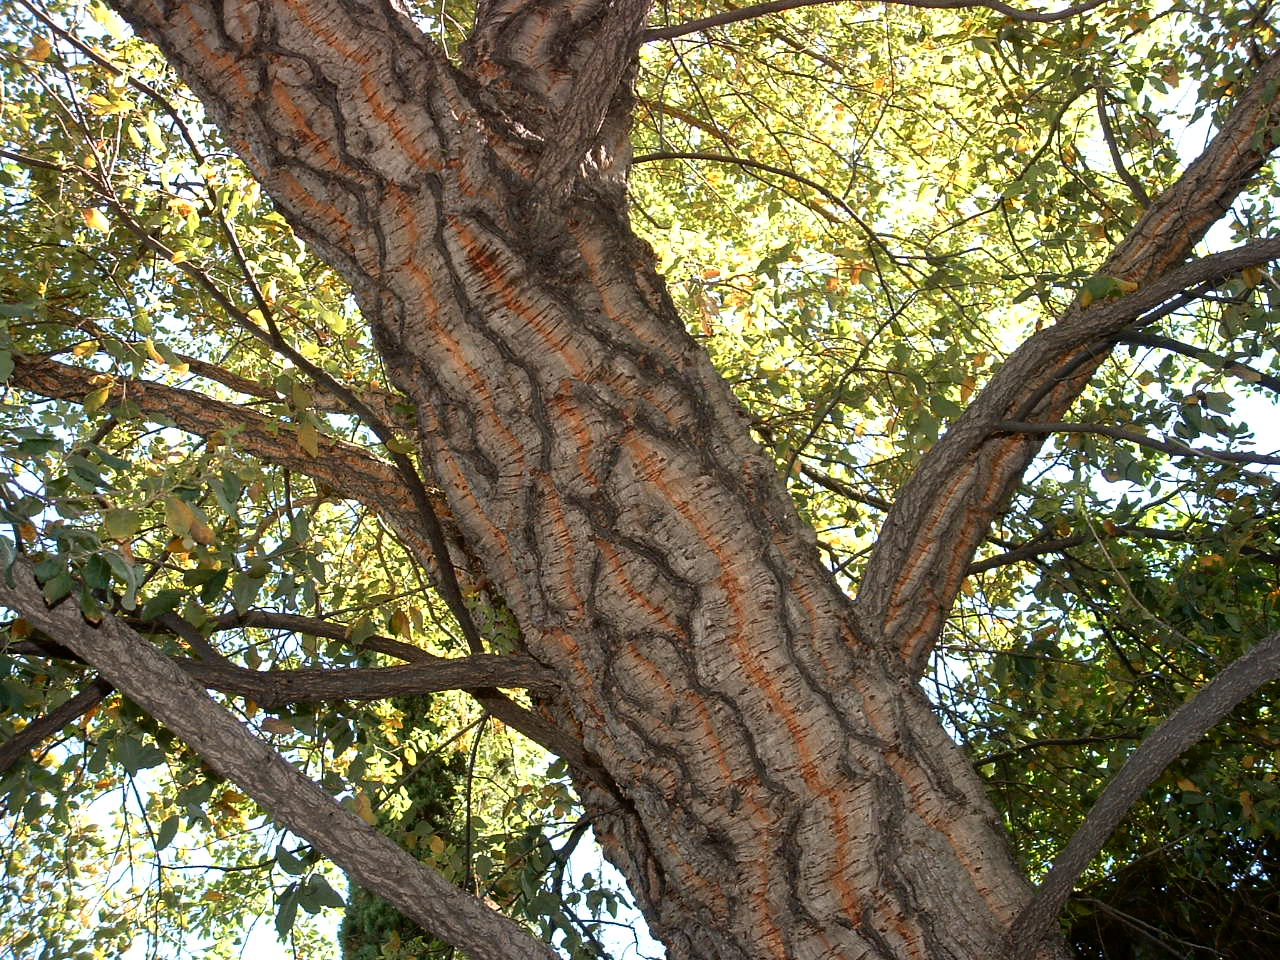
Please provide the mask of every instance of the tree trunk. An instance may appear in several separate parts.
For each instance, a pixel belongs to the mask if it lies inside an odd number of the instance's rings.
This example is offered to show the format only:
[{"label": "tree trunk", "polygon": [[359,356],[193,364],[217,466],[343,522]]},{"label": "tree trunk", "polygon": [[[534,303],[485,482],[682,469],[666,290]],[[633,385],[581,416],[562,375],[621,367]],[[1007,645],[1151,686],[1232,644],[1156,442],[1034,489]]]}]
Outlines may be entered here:
[{"label": "tree trunk", "polygon": [[[397,386],[417,405],[419,453],[469,549],[518,619],[529,653],[556,674],[566,694],[546,710],[594,761],[578,787],[608,857],[623,870],[652,930],[675,960],[860,957],[969,960],[1000,956],[1029,891],[978,779],[915,685],[912,650],[856,609],[818,559],[813,531],[797,516],[776,468],[751,439],[743,409],[678,318],[648,247],[630,230],[625,209],[629,70],[648,5],[644,0],[484,1],[461,67],[451,64],[392,4],[336,0],[166,2],[119,0],[115,5],[169,56],[300,234],[349,281]],[[1004,475],[983,505],[988,515],[1010,482]],[[1063,954],[1055,941],[1040,956]]]}]

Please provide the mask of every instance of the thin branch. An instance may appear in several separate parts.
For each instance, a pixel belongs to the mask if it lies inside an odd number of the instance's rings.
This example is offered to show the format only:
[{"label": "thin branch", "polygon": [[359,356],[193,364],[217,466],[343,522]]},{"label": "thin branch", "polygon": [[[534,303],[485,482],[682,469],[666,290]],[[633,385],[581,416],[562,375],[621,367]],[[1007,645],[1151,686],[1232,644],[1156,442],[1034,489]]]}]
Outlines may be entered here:
[{"label": "thin branch", "polygon": [[189,675],[207,687],[253,700],[261,706],[270,709],[296,702],[378,700],[440,691],[486,687],[522,688],[545,693],[559,691],[554,675],[524,654],[480,654],[457,658],[434,658],[430,661],[395,666],[335,669],[254,670],[233,665],[182,660],[177,664]]},{"label": "thin branch", "polygon": [[1029,960],[1061,911],[1077,880],[1136,802],[1173,761],[1262,685],[1280,678],[1280,632],[1266,638],[1226,668],[1145,738],[1100,796],[1011,928],[1011,960]]},{"label": "thin branch", "polygon": [[[483,654],[452,658],[437,657],[415,648],[416,654],[408,664],[385,667],[313,668],[258,670],[242,667],[215,653],[215,659],[197,660],[175,656],[168,659],[207,688],[250,699],[268,709],[298,702],[377,700],[449,690],[469,690],[479,687],[515,688],[550,694],[561,689],[553,674],[525,654]],[[76,653],[54,637],[37,636],[10,645],[9,653],[78,661]],[[195,629],[187,624],[184,636]],[[120,622],[136,630],[125,618]]]},{"label": "thin branch", "polygon": [[1117,342],[1121,344],[1150,347],[1167,350],[1196,359],[1245,381],[1280,393],[1280,378],[1259,370],[1240,361],[1221,356],[1207,349],[1160,335],[1136,330],[1123,332]]},{"label": "thin branch", "polygon": [[[107,404],[132,403],[144,416],[171,421],[183,430],[205,438],[218,434],[232,437],[236,445],[271,463],[310,476],[332,488],[337,496],[363,503],[383,517],[421,558],[433,557],[426,531],[414,521],[416,507],[392,466],[360,447],[321,433],[317,435],[317,456],[312,456],[303,449],[291,425],[238,405],[215,400],[207,395],[150,381],[121,379],[111,382]],[[12,384],[41,396],[78,402],[103,385],[100,372],[51,360],[16,355]]]},{"label": "thin branch", "polygon": [[114,690],[113,685],[99,677],[51,712],[32,721],[9,740],[0,745],[0,774],[2,774],[45,740],[82,716],[99,703]]},{"label": "thin branch", "polygon": [[[565,733],[561,728],[516,703],[491,686],[465,689],[485,709],[495,718],[566,761],[577,775],[593,781],[606,789],[611,789],[612,780],[592,755],[585,750],[581,742]],[[242,626],[289,630],[334,639],[348,639],[347,627],[314,618],[264,611],[250,611],[245,614],[227,614],[215,621],[215,629],[227,629]],[[393,656],[411,663],[432,663],[440,659],[411,644],[375,635],[361,641],[361,647]]]},{"label": "thin branch", "polygon": [[[829,4],[842,0],[775,0],[740,8],[681,24],[652,28],[644,32],[640,38],[642,43],[675,38],[729,24],[802,7]],[[927,9],[963,9],[986,8],[1018,21],[1043,23],[1056,22],[1083,14],[1103,4],[1108,0],[1092,0],[1055,12],[1023,11],[999,0],[898,0],[885,0],[889,3]]]},{"label": "thin branch", "polygon": [[59,639],[102,672],[104,677],[193,748],[212,769],[235,783],[280,824],[305,839],[350,874],[354,881],[383,897],[411,919],[480,960],[551,960],[554,954],[519,925],[497,913],[475,897],[458,890],[438,872],[422,864],[338,802],[247,729],[161,653],[116,618],[106,615],[98,627],[89,627],[71,602],[47,608],[28,561],[18,560],[10,583],[0,576],[0,603],[18,611],[37,628]]},{"label": "thin branch", "polygon": [[[821,194],[825,198],[852,216],[856,213],[847,203],[832,191],[816,181],[787,169],[755,160],[732,155],[707,152],[659,151],[632,157],[632,164],[669,160],[697,160],[737,165],[752,169],[756,169],[787,178],[806,186]],[[822,208],[816,208],[829,220],[837,223],[837,218]]]},{"label": "thin branch", "polygon": [[[1013,546],[1006,541],[999,541],[1001,545],[1008,547],[1006,552],[971,563],[966,573],[970,576],[1037,557],[1049,553],[1060,553],[1086,543],[1096,542],[1098,538],[1090,533],[1049,540],[1035,541]],[[1167,540],[1181,542],[1194,542],[1194,538],[1183,532],[1152,527],[1125,525],[1118,525],[1107,530],[1107,535],[1119,538]]]},{"label": "thin branch", "polygon": [[837,478],[819,470],[803,462],[800,467],[800,473],[822,487],[848,500],[866,505],[883,512],[890,509],[891,503],[883,498],[857,490],[849,484]]},{"label": "thin branch", "polygon": [[[413,461],[406,455],[395,450],[395,435],[389,426],[377,416],[357,393],[304,356],[283,338],[247,264],[234,233],[224,219],[223,226],[240,265],[245,272],[267,327],[261,327],[229,297],[207,272],[194,263],[175,256],[175,252],[144,227],[119,199],[106,181],[93,173],[79,168],[64,168],[64,172],[73,172],[95,190],[103,203],[139,241],[189,277],[213,299],[237,325],[292,362],[315,382],[345,402],[348,409],[367,425],[381,443],[387,446],[390,460],[402,477],[419,515],[419,519],[434,558],[439,592],[460,626],[474,654],[483,652],[483,642],[462,594],[445,533],[426,487]],[[1,155],[28,163],[32,158],[0,151]],[[104,65],[118,73],[119,69],[91,53]],[[193,141],[189,141],[191,149],[200,154]]]},{"label": "thin branch", "polygon": [[1150,206],[1150,197],[1141,183],[1129,170],[1123,159],[1107,110],[1105,90],[1102,85],[1095,87],[1097,110],[1104,139],[1107,144],[1116,172],[1142,207]]},{"label": "thin branch", "polygon": [[[1095,898],[1075,898],[1077,902],[1089,904],[1101,912],[1105,913],[1169,954],[1181,960],[1188,956],[1187,950],[1210,949],[1172,936],[1162,930],[1096,899]],[[1166,935],[1184,949],[1174,949],[1160,937]]]},{"label": "thin branch", "polygon": [[106,185],[91,179],[105,204],[137,239],[189,277],[212,298],[237,325],[291,361],[314,381],[345,401],[349,409],[364,422],[387,449],[388,456],[407,488],[435,560],[439,593],[461,628],[473,653],[483,652],[483,642],[462,594],[445,532],[430,495],[414,463],[407,455],[396,450],[396,435],[361,399],[351,388],[339,381],[288,343],[279,332],[264,300],[261,307],[267,327],[261,327],[225,293],[207,272],[194,263],[175,256],[175,252],[144,228]]},{"label": "thin branch", "polygon": [[1029,741],[999,752],[986,755],[973,761],[974,767],[980,767],[986,764],[1012,758],[1023,752],[1051,746],[1078,746],[1122,740],[1138,739],[1138,734],[1122,732],[1111,734],[1085,735],[1074,737],[1044,738]]},{"label": "thin branch", "polygon": [[1135,293],[1084,305],[1079,297],[1058,322],[1032,336],[1017,349],[923,459],[898,493],[867,566],[857,599],[865,617],[882,625],[888,642],[897,646],[913,673],[922,671],[977,547],[985,538],[991,522],[1043,444],[1032,434],[991,434],[993,421],[1060,420],[1110,351],[1097,346],[1110,344],[1135,323],[1149,322],[1185,291],[1280,257],[1280,239],[1270,238],[1188,262],[1192,248],[1256,176],[1274,145],[1260,130],[1273,130],[1280,115],[1267,86],[1280,75],[1280,54],[1263,63],[1205,151],[1152,204],[1097,272],[1138,286]]},{"label": "thin branch", "polygon": [[1035,423],[1023,421],[998,421],[992,428],[994,432],[1044,434],[1072,432],[1102,435],[1177,456],[1203,458],[1225,463],[1250,463],[1272,465],[1280,465],[1280,456],[1198,448],[1194,448],[1176,441],[1152,438],[1140,433],[1119,427],[1097,424],[1055,422],[1045,423]]}]

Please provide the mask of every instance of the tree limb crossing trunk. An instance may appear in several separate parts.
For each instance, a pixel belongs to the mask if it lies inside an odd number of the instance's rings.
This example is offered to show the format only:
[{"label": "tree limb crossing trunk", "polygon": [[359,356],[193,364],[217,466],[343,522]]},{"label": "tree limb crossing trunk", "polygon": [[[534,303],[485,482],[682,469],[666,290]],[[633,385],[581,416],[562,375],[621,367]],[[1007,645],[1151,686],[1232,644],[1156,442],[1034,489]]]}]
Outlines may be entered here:
[{"label": "tree limb crossing trunk", "polygon": [[[591,50],[634,51],[610,32],[639,29],[647,2],[482,3],[477,43],[457,70],[392,5],[318,0],[171,3],[123,0],[114,5],[163,48],[300,233],[349,280],[398,386],[418,405],[421,451],[459,527],[520,622],[530,653],[554,671],[565,691],[563,721],[606,774],[581,789],[607,854],[624,870],[653,930],[676,960],[860,957],[969,960],[997,955],[1029,893],[979,781],[894,654],[881,649],[819,560],[812,531],[798,518],[771,463],[749,437],[745,415],[701,348],[685,333],[645,244],[627,226],[621,189],[629,95],[623,85],[576,113],[562,141],[556,105],[579,88],[529,80],[586,63],[595,78],[611,76]],[[579,175],[561,199],[566,142]],[[583,153],[582,130],[598,132]]]}]

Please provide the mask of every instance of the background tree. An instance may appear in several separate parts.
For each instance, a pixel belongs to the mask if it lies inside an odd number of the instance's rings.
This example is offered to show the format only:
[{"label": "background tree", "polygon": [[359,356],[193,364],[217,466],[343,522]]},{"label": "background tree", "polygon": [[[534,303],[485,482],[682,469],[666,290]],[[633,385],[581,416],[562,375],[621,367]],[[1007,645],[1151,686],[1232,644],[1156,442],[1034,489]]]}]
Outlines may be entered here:
[{"label": "background tree", "polygon": [[[337,904],[328,859],[409,917],[373,923],[362,893],[346,927],[349,952],[414,953],[417,928],[479,956],[595,955],[621,896],[564,866],[590,825],[671,956],[972,956],[1063,951],[1041,936],[1090,859],[1063,926],[1081,956],[1255,955],[1276,945],[1274,717],[1265,698],[1250,700],[1162,774],[1168,761],[1275,670],[1276,616],[1274,455],[1252,451],[1247,421],[1275,389],[1271,152],[1277,70],[1269,8],[1113,3],[1041,15],[994,4],[769,4],[737,11],[693,3],[343,5],[339,3],[114,5],[180,74],[102,5],[18,3],[4,37],[6,260],[4,562],[5,807],[9,815],[5,934],[10,952],[73,956],[146,931],[164,948],[232,952],[246,916],[268,909],[299,952],[333,952],[299,916]],[[1188,124],[1207,133],[1203,155],[1173,139]],[[1174,725],[1161,720],[1219,673]]]}]

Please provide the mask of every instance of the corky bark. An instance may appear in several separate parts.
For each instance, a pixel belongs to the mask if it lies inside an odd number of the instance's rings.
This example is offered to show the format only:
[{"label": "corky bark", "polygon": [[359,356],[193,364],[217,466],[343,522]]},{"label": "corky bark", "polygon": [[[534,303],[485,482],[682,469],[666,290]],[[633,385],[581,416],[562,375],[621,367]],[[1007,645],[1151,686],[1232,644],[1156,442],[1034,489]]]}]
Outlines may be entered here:
[{"label": "corky bark", "polygon": [[[630,50],[616,31],[637,33],[645,4],[547,4],[543,18],[498,3],[485,6],[466,75],[446,64],[426,39],[389,7],[299,2],[256,5],[120,4],[141,31],[161,43],[293,223],[350,280],[400,388],[419,406],[423,451],[465,537],[520,620],[531,653],[557,672],[580,739],[610,780],[583,787],[605,846],[626,870],[654,928],[677,957],[972,956],[991,952],[1027,895],[978,782],[911,685],[860,636],[849,605],[824,570],[770,463],[749,439],[744,415],[704,354],[684,333],[644,247],[630,232],[620,206],[617,107]],[[559,200],[569,159],[579,179]],[[589,68],[592,82],[585,88],[572,74]]]},{"label": "corky bark", "polygon": [[[796,515],[778,473],[750,438],[745,415],[701,348],[684,332],[646,246],[629,230],[624,208],[629,74],[648,0],[487,0],[460,66],[453,65],[392,3],[343,0],[116,1],[114,5],[169,57],[300,234],[349,281],[398,388],[418,406],[420,451],[464,538],[519,620],[530,653],[554,672],[566,694],[556,703],[563,737],[575,739],[593,769],[579,784],[605,851],[624,870],[653,930],[675,958],[967,958],[997,956],[1029,894],[974,772],[932,714],[896,650],[882,645],[883,621],[902,591],[862,618],[818,561],[813,532]],[[936,489],[914,499],[906,517],[933,516]],[[963,571],[973,552],[965,539],[944,545]],[[1003,438],[1024,461],[1037,441]],[[929,533],[894,536],[919,553]],[[992,505],[1013,481],[1007,471],[993,482]]]}]

